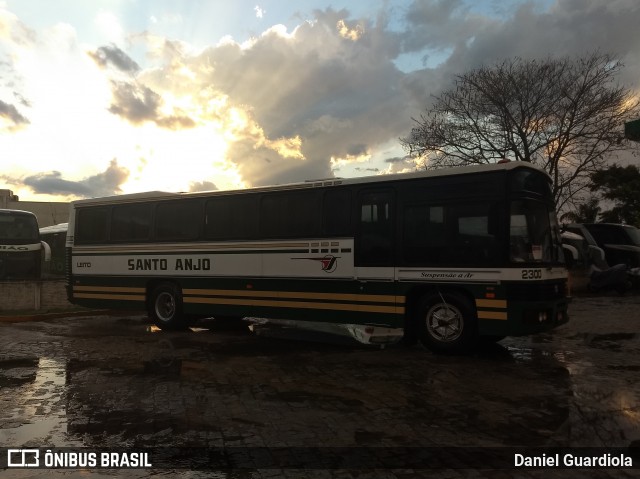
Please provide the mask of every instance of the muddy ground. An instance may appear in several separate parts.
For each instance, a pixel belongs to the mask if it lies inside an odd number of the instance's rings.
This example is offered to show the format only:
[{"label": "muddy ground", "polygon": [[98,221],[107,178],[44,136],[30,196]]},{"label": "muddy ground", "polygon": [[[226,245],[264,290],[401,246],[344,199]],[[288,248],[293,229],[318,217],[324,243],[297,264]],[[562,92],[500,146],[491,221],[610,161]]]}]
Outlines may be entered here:
[{"label": "muddy ground", "polygon": [[[571,322],[550,333],[521,338],[512,338],[463,356],[439,356],[417,346],[366,347],[342,338],[270,327],[251,332],[246,323],[205,321],[188,331],[167,333],[152,327],[142,315],[69,317],[40,321],[0,323],[0,446],[116,448],[174,447],[199,448],[256,453],[268,447],[315,454],[319,451],[399,452],[409,448],[478,447],[544,447],[551,446],[625,448],[640,446],[640,296],[575,297],[570,310]],[[396,457],[393,468],[371,469],[347,458],[344,469],[323,469],[311,459],[298,468],[243,464],[243,469],[223,472],[160,469],[142,470],[50,471],[0,470],[1,477],[42,477],[43,472],[71,477],[170,477],[179,472],[184,477],[274,478],[279,477],[361,478],[466,477],[638,477],[638,470],[605,469],[559,470],[430,469],[402,467]]]}]

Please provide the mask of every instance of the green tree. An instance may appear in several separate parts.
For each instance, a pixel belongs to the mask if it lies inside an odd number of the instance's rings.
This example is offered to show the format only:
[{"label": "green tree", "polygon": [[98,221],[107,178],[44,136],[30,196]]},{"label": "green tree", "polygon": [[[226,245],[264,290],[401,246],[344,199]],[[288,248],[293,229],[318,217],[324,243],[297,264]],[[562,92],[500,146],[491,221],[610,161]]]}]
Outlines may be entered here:
[{"label": "green tree", "polygon": [[624,167],[615,164],[607,168],[594,172],[591,176],[592,183],[590,187],[591,191],[599,191],[604,199],[612,201],[615,205],[610,209],[601,213],[601,219],[606,222],[625,223],[640,227],[640,171],[637,166],[631,165]]},{"label": "green tree", "polygon": [[567,212],[560,217],[560,222],[581,223],[596,223],[601,211],[599,198],[593,197],[586,201],[579,203],[574,211]]},{"label": "green tree", "polygon": [[547,171],[553,180],[553,192],[558,209],[562,209],[588,187],[590,174],[601,168],[612,154],[632,147],[623,137],[624,120],[636,117],[639,103],[628,89],[615,83],[615,78],[622,67],[621,62],[607,54],[593,53],[584,57],[540,60],[511,59],[490,67],[481,67],[458,76],[453,87],[436,97],[432,108],[418,119],[409,136],[400,141],[411,156],[424,158],[427,168],[493,163],[504,158],[534,163]]}]

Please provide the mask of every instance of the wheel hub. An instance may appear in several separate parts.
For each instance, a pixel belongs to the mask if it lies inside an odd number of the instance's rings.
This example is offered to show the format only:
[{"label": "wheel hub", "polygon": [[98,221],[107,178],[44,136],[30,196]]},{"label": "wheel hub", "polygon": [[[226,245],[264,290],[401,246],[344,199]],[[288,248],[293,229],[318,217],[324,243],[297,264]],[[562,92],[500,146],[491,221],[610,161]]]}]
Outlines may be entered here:
[{"label": "wheel hub", "polygon": [[451,306],[446,304],[438,304],[431,308],[427,317],[427,327],[431,335],[439,341],[446,342],[454,341],[461,336],[463,324],[461,318],[461,313]]}]

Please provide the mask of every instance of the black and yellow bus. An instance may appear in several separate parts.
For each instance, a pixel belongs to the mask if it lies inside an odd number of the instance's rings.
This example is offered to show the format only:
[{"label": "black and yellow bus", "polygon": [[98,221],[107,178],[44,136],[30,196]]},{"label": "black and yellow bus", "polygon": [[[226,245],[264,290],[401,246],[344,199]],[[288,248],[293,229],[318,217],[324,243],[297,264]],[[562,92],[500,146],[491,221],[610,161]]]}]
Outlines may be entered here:
[{"label": "black and yellow bus", "polygon": [[27,211],[8,209],[0,209],[0,280],[28,280],[41,279],[41,262],[50,260],[50,250],[48,244],[40,239],[37,217],[32,213]]},{"label": "black and yellow bus", "polygon": [[73,201],[67,237],[69,300],[85,307],[144,309],[161,329],[184,327],[192,317],[238,316],[336,326],[347,330],[361,341],[378,342],[400,338],[417,338],[434,351],[464,350],[480,338],[494,340],[511,335],[524,335],[551,329],[568,321],[567,278],[549,177],[544,171],[521,162],[351,179],[331,179],[264,188],[198,193],[173,193],[155,192]]}]

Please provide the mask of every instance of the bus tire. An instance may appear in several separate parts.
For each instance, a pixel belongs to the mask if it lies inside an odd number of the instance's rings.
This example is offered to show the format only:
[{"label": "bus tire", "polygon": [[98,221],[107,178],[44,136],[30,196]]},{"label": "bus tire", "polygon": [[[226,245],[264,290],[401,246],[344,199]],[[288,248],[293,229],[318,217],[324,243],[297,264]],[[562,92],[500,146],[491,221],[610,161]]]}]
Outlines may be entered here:
[{"label": "bus tire", "polygon": [[172,283],[161,283],[153,289],[150,299],[148,311],[149,316],[159,329],[168,330],[177,330],[186,328],[187,324],[184,320],[182,295],[179,287]]},{"label": "bus tire", "polygon": [[475,309],[471,304],[469,300],[459,294],[452,292],[437,293],[424,297],[417,308],[417,319],[420,339],[424,346],[437,353],[455,353],[465,351],[473,345],[477,337],[477,315]]}]

